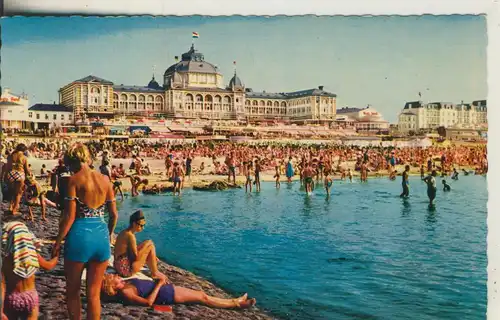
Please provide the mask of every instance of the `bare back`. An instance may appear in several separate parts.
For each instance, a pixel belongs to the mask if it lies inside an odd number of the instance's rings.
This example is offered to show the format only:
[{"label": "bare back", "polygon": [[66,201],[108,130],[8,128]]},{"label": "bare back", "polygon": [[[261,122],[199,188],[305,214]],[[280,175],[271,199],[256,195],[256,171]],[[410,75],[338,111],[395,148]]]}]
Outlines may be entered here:
[{"label": "bare back", "polygon": [[93,170],[81,170],[69,178],[69,185],[73,185],[75,190],[76,196],[79,200],[91,208],[96,208],[104,204],[109,197],[108,195],[110,182],[109,178]]},{"label": "bare back", "polygon": [[126,229],[119,233],[119,234],[116,239],[114,254],[116,260],[118,258],[121,256],[126,255],[128,256],[130,253],[130,249],[129,247],[131,242],[136,242],[136,240],[135,236],[132,232],[127,229]]}]

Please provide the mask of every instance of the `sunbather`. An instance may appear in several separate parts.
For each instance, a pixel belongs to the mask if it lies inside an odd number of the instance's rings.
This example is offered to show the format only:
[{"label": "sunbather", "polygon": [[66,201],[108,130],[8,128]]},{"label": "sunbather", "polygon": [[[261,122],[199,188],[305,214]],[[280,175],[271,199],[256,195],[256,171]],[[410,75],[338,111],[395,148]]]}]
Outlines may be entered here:
[{"label": "sunbather", "polygon": [[146,306],[179,304],[190,303],[199,303],[207,306],[221,308],[248,308],[256,305],[256,299],[247,299],[247,294],[235,299],[225,299],[209,296],[204,292],[173,285],[167,283],[165,279],[160,279],[155,282],[150,280],[135,279],[123,280],[120,276],[113,274],[105,274],[103,282],[102,292],[110,296],[114,296],[118,295],[123,301],[127,303]]}]

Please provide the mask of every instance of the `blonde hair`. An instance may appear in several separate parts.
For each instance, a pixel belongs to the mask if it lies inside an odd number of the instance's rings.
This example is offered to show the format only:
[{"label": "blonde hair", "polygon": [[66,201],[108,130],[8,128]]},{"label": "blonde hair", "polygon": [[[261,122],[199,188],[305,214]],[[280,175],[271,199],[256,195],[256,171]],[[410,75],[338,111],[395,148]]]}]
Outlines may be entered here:
[{"label": "blonde hair", "polygon": [[90,163],[91,158],[90,153],[87,147],[82,143],[75,143],[66,151],[65,158],[71,162],[88,163],[86,164]]},{"label": "blonde hair", "polygon": [[102,285],[102,291],[107,295],[111,297],[116,295],[118,293],[117,292],[113,286],[113,275],[111,274],[105,274],[103,278]]}]

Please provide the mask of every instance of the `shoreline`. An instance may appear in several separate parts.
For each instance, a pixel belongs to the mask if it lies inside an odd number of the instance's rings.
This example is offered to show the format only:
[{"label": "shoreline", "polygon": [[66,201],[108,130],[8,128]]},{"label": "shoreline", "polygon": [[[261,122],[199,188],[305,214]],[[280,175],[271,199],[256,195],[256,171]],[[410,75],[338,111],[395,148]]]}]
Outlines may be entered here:
[{"label": "shoreline", "polygon": [[[210,308],[202,305],[189,305],[177,304],[172,306],[172,312],[157,312],[148,307],[127,305],[102,299],[101,301],[102,309],[101,318],[109,320],[126,319],[130,320],[135,319],[171,319],[177,317],[184,319],[210,319],[215,320],[219,319],[230,320],[269,320],[278,318],[259,308],[257,303],[257,307],[242,310]],[[55,269],[51,271],[38,270],[36,277],[36,288],[38,292],[40,301],[40,310],[39,319],[68,319],[65,300],[65,280],[63,264],[63,255],[61,254]],[[167,263],[160,259],[157,267],[176,285],[203,291],[210,295],[223,298],[235,298],[226,291],[209,281],[191,272]],[[25,223],[31,232],[39,239],[51,239],[57,237],[58,227],[59,211],[52,208],[47,208],[47,222],[41,222],[39,208],[34,208],[35,222],[27,221]],[[52,245],[44,245],[41,250],[43,257],[49,258],[52,249]],[[86,310],[86,300],[85,283],[82,279],[82,309]],[[1,202],[0,209],[3,213],[9,204]],[[85,318],[85,312],[82,310],[82,317]],[[2,223],[4,217],[2,214]]]}]

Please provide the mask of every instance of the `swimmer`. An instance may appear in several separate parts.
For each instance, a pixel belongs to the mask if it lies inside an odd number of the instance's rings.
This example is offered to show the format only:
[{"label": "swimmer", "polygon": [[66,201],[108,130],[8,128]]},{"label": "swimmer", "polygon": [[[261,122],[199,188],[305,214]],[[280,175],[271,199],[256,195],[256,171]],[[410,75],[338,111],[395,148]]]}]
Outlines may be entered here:
[{"label": "swimmer", "polygon": [[402,174],[402,187],[403,191],[400,196],[401,198],[405,197],[406,199],[409,195],[409,176],[410,166],[406,164],[404,172]]},{"label": "swimmer", "polygon": [[333,181],[331,177],[329,176],[330,172],[327,170],[325,170],[324,175],[324,184],[327,195],[328,198],[330,195],[330,191],[333,184]]},{"label": "swimmer", "polygon": [[443,179],[442,181],[443,187],[443,191],[447,192],[450,191],[451,191],[451,189],[450,185],[447,184],[446,180]]},{"label": "swimmer", "polygon": [[430,204],[429,202],[429,207],[433,207],[433,202],[436,196],[437,190],[436,181],[435,177],[437,176],[437,173],[434,169],[431,174],[427,177],[423,179],[425,183],[426,181],[427,187],[427,194],[429,198]]},{"label": "swimmer", "polygon": [[272,177],[275,178],[276,184],[276,189],[279,189],[280,187],[280,168],[279,166],[275,166],[275,175]]},{"label": "swimmer", "polygon": [[306,193],[308,193],[312,192],[313,176],[313,170],[311,164],[312,163],[307,163],[306,166],[303,171],[304,181],[305,185],[305,189]]},{"label": "swimmer", "polygon": [[260,178],[261,166],[259,159],[257,158],[255,161],[255,166],[254,171],[255,179],[254,183],[256,187],[256,192],[260,192],[261,190]]},{"label": "swimmer", "polygon": [[389,177],[390,180],[395,180],[396,178],[397,172],[398,171],[394,170],[391,169]]},{"label": "swimmer", "polygon": [[347,177],[348,177],[351,183],[352,183],[352,180],[353,176],[350,168],[349,168],[347,173]]},{"label": "swimmer", "polygon": [[469,174],[469,172],[467,170],[463,169],[462,170],[463,174],[466,176],[470,175]]},{"label": "swimmer", "polygon": [[245,193],[246,192],[252,192],[252,172],[253,166],[252,161],[249,161],[247,165],[246,172]]},{"label": "swimmer", "polygon": [[455,167],[453,170],[453,173],[451,179],[456,180],[458,180],[458,176],[459,174],[457,170],[456,169]]}]

